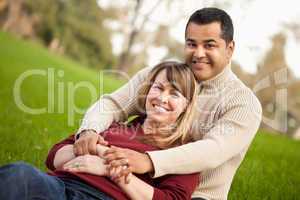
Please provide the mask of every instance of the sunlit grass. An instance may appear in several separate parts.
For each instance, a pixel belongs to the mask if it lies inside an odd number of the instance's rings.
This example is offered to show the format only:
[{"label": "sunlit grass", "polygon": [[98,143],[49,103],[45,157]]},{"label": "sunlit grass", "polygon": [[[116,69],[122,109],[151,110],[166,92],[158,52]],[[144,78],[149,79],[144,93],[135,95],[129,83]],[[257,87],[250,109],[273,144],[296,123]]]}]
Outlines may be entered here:
[{"label": "sunlit grass", "polygon": [[[100,79],[97,72],[83,67],[76,63],[65,58],[53,55],[39,45],[15,39],[7,34],[0,32],[0,78],[1,82],[0,87],[0,142],[1,146],[0,157],[0,165],[21,160],[31,163],[41,169],[45,170],[44,162],[48,149],[56,142],[78,129],[79,121],[83,114],[75,113],[73,125],[68,125],[68,116],[70,112],[68,96],[72,95],[69,90],[68,83],[78,84],[82,81],[87,81],[97,89],[97,95],[100,95],[99,87]],[[238,171],[236,175],[230,192],[229,199],[241,200],[246,199],[253,200],[272,199],[299,199],[300,193],[300,143],[282,136],[267,134],[261,130],[255,138],[245,159]],[[16,104],[13,95],[13,89],[16,81],[21,74],[32,69],[40,70],[48,73],[48,67],[56,73],[54,81],[54,112],[35,115],[23,112]],[[48,84],[47,76],[40,76],[36,75],[25,79],[21,89],[21,96],[24,103],[29,106],[36,108],[48,107]],[[79,88],[74,95],[76,106],[85,109],[91,104],[91,96],[89,92],[86,88]],[[105,78],[104,83],[105,92],[112,91],[121,85],[121,82],[111,78]],[[62,98],[58,93],[59,84],[63,85],[63,103],[64,104],[60,104],[58,98]],[[64,76],[58,76],[59,70],[64,72]],[[63,105],[63,109],[58,107],[58,104]],[[59,108],[64,111],[61,114]]]}]

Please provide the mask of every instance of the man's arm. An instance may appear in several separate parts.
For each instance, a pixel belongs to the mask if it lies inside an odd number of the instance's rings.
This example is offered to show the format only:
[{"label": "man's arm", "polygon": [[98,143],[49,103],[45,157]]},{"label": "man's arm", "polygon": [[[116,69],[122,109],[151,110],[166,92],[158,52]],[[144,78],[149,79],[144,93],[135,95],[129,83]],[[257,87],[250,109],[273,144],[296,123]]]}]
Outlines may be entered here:
[{"label": "man's arm", "polygon": [[137,114],[137,102],[138,98],[137,93],[139,88],[146,78],[148,74],[152,68],[150,66],[139,71],[130,81],[120,88],[114,92],[108,95],[104,95],[94,104],[88,109],[84,117],[81,125],[77,133],[77,134],[87,129],[94,130],[98,133],[104,131],[110,126],[113,121],[122,121],[126,120],[129,115]]},{"label": "man's arm", "polygon": [[[105,95],[100,98],[93,106],[89,108],[85,115],[81,125],[75,137],[76,141],[74,145],[74,151],[75,155],[96,154],[96,146],[97,142],[102,144],[103,138],[96,134],[88,134],[91,133],[99,133],[104,131],[110,126],[113,121],[124,121],[127,117],[127,116],[136,114],[138,111],[137,103],[138,97],[138,92],[139,88],[146,78],[151,69],[149,67],[143,69],[136,74],[129,82],[119,89],[113,93],[109,95]],[[79,136],[84,133],[86,137],[81,137]]]},{"label": "man's arm", "polygon": [[148,152],[154,167],[154,177],[159,177],[168,174],[187,174],[215,168],[242,152],[243,150],[248,148],[258,129],[260,124],[262,111],[260,103],[252,93],[246,90],[242,90],[232,96],[238,95],[242,101],[236,102],[234,98],[227,101],[219,119],[209,132],[201,140],[177,147],[165,150]]}]

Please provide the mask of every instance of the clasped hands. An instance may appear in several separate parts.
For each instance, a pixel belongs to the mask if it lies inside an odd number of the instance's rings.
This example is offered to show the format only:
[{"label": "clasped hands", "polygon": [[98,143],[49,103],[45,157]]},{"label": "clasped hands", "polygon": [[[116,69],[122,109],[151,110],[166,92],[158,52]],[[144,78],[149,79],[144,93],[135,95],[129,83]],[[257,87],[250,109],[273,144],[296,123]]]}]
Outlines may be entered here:
[{"label": "clasped hands", "polygon": [[77,157],[64,165],[64,170],[70,170],[76,172],[84,172],[93,174],[98,175],[104,175],[110,177],[113,181],[118,182],[122,182],[129,183],[131,174],[134,173],[141,174],[153,171],[152,162],[150,158],[147,154],[138,152],[130,149],[117,147],[114,146],[108,147],[108,142],[104,140],[104,138],[95,132],[90,130],[86,130],[88,131],[83,132],[78,140],[75,141],[74,146],[74,153]]}]

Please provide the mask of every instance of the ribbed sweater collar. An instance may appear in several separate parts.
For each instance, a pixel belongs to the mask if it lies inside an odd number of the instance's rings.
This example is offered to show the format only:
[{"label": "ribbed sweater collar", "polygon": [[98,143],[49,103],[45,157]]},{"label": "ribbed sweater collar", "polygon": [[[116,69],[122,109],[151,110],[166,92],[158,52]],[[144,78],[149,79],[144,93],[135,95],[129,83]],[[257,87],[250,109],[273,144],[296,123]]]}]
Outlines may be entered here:
[{"label": "ribbed sweater collar", "polygon": [[205,90],[216,89],[220,89],[225,87],[227,82],[229,81],[233,79],[234,79],[235,76],[231,69],[230,64],[224,68],[222,72],[221,72],[217,75],[214,77],[210,79],[205,81],[201,81],[200,83],[200,87]]}]

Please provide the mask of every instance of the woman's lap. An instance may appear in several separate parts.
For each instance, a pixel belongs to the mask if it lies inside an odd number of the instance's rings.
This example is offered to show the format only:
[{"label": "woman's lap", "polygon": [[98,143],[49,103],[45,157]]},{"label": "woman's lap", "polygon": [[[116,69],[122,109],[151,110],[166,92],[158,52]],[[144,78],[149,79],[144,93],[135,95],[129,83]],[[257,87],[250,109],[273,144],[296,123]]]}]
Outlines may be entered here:
[{"label": "woman's lap", "polygon": [[18,162],[0,167],[0,199],[4,199],[8,200],[13,199],[38,199],[73,200],[112,200],[104,194],[93,188],[79,181],[71,180],[63,180],[59,178],[44,173],[30,165],[22,162]]}]

